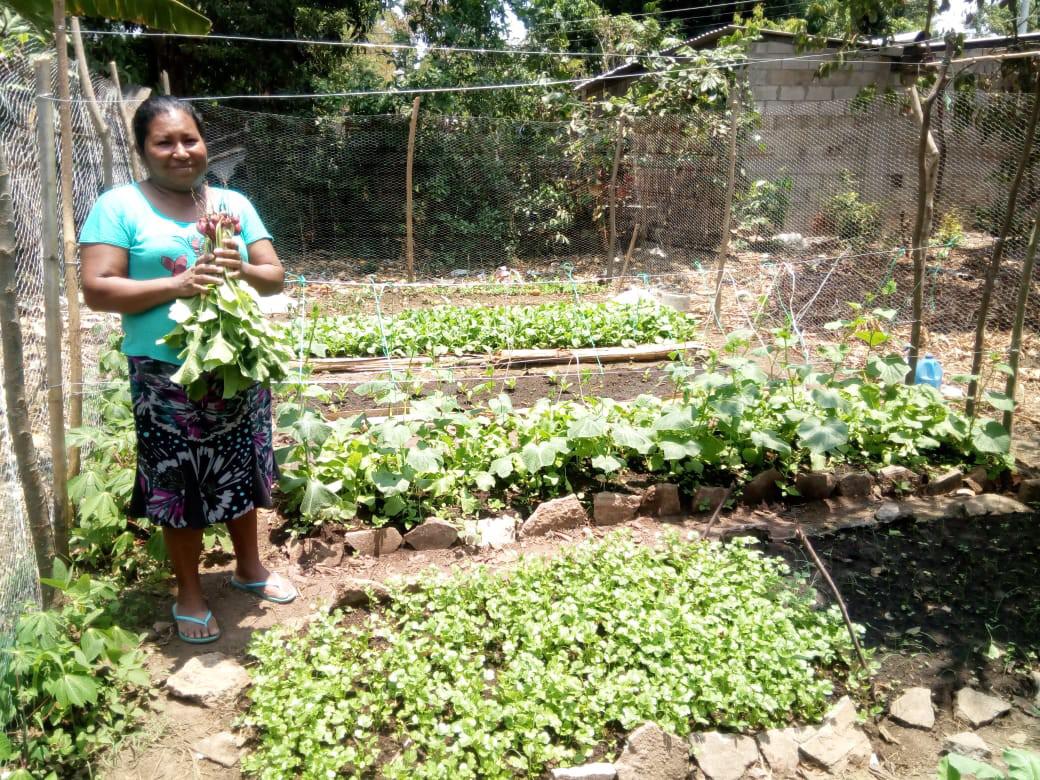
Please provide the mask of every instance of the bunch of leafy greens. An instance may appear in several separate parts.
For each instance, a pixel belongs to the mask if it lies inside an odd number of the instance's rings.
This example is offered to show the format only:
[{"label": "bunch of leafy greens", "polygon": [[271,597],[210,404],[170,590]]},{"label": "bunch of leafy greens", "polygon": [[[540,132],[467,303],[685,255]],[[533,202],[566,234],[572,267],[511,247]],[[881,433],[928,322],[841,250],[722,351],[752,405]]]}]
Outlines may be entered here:
[{"label": "bunch of leafy greens", "polygon": [[282,380],[287,376],[292,353],[291,348],[278,331],[266,321],[255,299],[244,283],[236,279],[227,278],[207,294],[194,297],[187,302],[178,301],[171,308],[170,316],[178,324],[161,342],[181,351],[178,356],[184,363],[172,377],[173,381],[186,387],[191,400],[199,400],[205,395],[215,380],[221,383],[225,400],[258,382],[266,386]]},{"label": "bunch of leafy greens", "polygon": [[544,778],[548,767],[581,764],[612,744],[616,734],[650,720],[681,736],[703,728],[748,729],[786,725],[795,719],[817,720],[824,712],[836,680],[845,688],[857,681],[849,672],[850,640],[836,609],[816,610],[811,589],[801,588],[784,563],[753,550],[750,540],[686,544],[670,532],[657,549],[635,543],[621,532],[600,542],[571,548],[555,559],[526,559],[513,571],[495,574],[482,568],[393,588],[389,607],[362,620],[327,616],[314,621],[305,635],[280,629],[255,638],[251,651],[258,659],[246,724],[258,728],[259,746],[244,760],[246,770],[261,778],[349,776],[399,778]]}]

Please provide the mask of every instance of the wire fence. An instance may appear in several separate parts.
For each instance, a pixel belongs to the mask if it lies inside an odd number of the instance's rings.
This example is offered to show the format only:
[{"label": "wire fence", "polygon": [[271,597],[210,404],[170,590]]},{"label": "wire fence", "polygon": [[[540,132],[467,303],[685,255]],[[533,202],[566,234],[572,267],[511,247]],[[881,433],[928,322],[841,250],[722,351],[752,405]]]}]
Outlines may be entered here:
[{"label": "wire fence", "polygon": [[[902,96],[759,105],[744,96],[727,112],[620,120],[610,116],[555,124],[419,114],[412,160],[414,256],[408,258],[406,172],[409,162],[409,116],[282,116],[202,103],[213,180],[247,194],[270,229],[299,295],[323,283],[405,290],[411,264],[415,280],[434,284],[442,301],[458,302],[466,285],[500,279],[508,284],[607,277],[678,294],[708,325],[719,279],[723,329],[751,328],[763,342],[774,327],[793,330],[807,354],[827,336],[826,323],[849,315],[849,302],[871,301],[896,311],[897,336],[905,339],[912,319],[913,269],[910,250],[917,181],[917,126]],[[935,133],[942,155],[924,292],[926,345],[954,369],[966,368],[985,271],[1030,109],[1029,96],[951,92],[940,100]],[[0,59],[0,141],[12,170],[27,394],[38,453],[48,457],[40,227],[42,223],[33,72],[27,55]],[[0,423],[0,479],[17,499],[0,506],[0,639],[5,638],[22,602],[38,598],[35,569],[6,428]],[[1005,350],[1021,271],[1026,226],[1040,199],[1040,177],[1030,174],[1020,197],[1015,229],[992,300],[990,348]],[[102,153],[73,73],[74,202],[77,228],[102,188]],[[118,327],[111,316],[83,313],[84,384],[65,393],[83,393],[87,421],[98,407],[97,355]],[[130,182],[129,141],[113,85],[99,78],[94,85],[115,142],[115,183]],[[1034,284],[1026,317],[1031,339],[1040,327],[1040,290]],[[723,266],[718,258],[725,235],[730,250]],[[358,297],[356,306],[372,306],[372,298]]]}]

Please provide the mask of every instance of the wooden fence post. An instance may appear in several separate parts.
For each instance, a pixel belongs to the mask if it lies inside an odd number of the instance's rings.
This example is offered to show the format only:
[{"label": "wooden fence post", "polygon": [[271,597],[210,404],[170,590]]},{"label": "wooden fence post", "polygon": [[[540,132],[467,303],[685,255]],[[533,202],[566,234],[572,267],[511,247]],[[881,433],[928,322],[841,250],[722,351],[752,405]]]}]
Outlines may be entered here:
[{"label": "wooden fence post", "polygon": [[71,20],[71,30],[74,52],[76,57],[82,93],[87,103],[89,115],[102,147],[103,169],[103,186],[106,191],[114,185],[114,160],[112,142],[112,133],[105,120],[97,100],[89,72],[78,17],[73,16]]},{"label": "wooden fence post", "polygon": [[69,509],[67,491],[68,472],[66,459],[62,362],[62,317],[60,303],[60,281],[62,262],[58,245],[57,200],[57,174],[55,162],[55,146],[53,98],[50,88],[51,58],[44,57],[35,60],[37,123],[37,138],[41,177],[42,222],[41,226],[46,356],[46,372],[52,464],[52,497],[55,553],[64,559],[68,557],[68,527]]},{"label": "wooden fence post", "polygon": [[124,124],[127,138],[127,147],[129,151],[129,161],[134,181],[140,181],[145,178],[137,149],[132,126],[132,122],[123,93],[116,61],[110,61],[109,65],[110,77],[119,97],[119,112]]},{"label": "wooden fence post", "polygon": [[169,77],[168,73],[165,69],[160,72],[160,88],[163,95],[169,96],[171,93]]},{"label": "wooden fence post", "polygon": [[740,100],[735,76],[734,82],[730,87],[728,105],[729,103],[730,124],[728,136],[728,154],[727,183],[725,196],[716,281],[712,309],[713,316],[720,328],[722,327],[720,315],[723,280],[730,239],[732,215],[732,203],[734,198],[736,178],[737,146]]},{"label": "wooden fence post", "polygon": [[[4,388],[8,422],[18,474],[25,505],[39,573],[41,577],[50,577],[54,555],[54,541],[45,489],[38,462],[25,395],[25,381],[23,365],[23,344],[18,301],[16,271],[16,238],[7,160],[0,147],[0,341],[2,345]],[[14,501],[14,496],[7,496],[8,501]]]},{"label": "wooden fence post", "polygon": [[[1026,308],[1030,291],[1040,236],[1040,214],[1035,220],[1022,271],[1009,350],[1009,366],[1011,370],[1006,382],[1005,394],[1013,402],[1016,394],[1022,335]],[[1003,413],[1003,424],[1010,436],[1012,434],[1014,418],[1012,409]]]},{"label": "wooden fence post", "polygon": [[413,175],[415,143],[420,102],[420,97],[416,96],[413,101],[409,129],[406,165],[406,212],[405,217],[407,278],[409,282],[415,282],[414,259],[413,202]]},{"label": "wooden fence post", "polygon": [[[53,19],[57,57],[58,112],[60,127],[60,188],[58,195],[61,210],[63,250],[61,257],[61,267],[67,301],[69,382],[75,392],[70,396],[69,425],[76,428],[82,424],[82,380],[81,336],[77,258],[78,250],[75,232],[72,121],[72,111],[64,0],[53,0]],[[76,475],[79,470],[79,449],[69,448],[68,459],[69,475]]]},{"label": "wooden fence post", "polygon": [[625,118],[623,114],[618,120],[617,133],[608,193],[608,208],[609,230],[606,272],[606,279],[613,279],[615,272],[617,232],[616,216],[617,194],[617,181],[624,142]]}]

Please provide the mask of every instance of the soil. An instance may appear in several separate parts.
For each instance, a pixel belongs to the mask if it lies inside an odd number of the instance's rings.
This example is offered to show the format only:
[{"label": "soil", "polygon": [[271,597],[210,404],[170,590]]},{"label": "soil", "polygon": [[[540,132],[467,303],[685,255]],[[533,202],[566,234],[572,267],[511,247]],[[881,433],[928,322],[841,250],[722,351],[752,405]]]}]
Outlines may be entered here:
[{"label": "soil", "polygon": [[[875,682],[878,696],[867,725],[883,774],[850,774],[846,777],[933,778],[944,736],[966,729],[952,718],[952,693],[964,685],[975,686],[1016,703],[1012,713],[978,732],[996,752],[1011,745],[1040,750],[1040,710],[1035,710],[1027,670],[1038,667],[1037,650],[1040,646],[1040,586],[1035,575],[1040,563],[1040,530],[1034,515],[986,519],[945,519],[852,528],[817,537],[814,544],[844,596],[853,620],[866,627],[865,645],[874,648],[879,667]],[[331,600],[338,582],[349,576],[378,580],[430,572],[450,572],[481,564],[500,570],[515,565],[521,555],[553,555],[565,546],[603,535],[608,529],[588,528],[556,533],[484,553],[460,549],[419,552],[404,549],[378,558],[347,557],[339,566],[297,567],[290,562],[285,548],[269,542],[282,520],[272,511],[261,516],[262,554],[269,567],[287,573],[299,587],[302,597],[283,607],[258,600],[226,585],[233,568],[225,555],[208,560],[202,583],[224,631],[221,641],[201,648],[180,643],[167,628],[145,645],[156,685],[195,654],[219,650],[248,664],[246,649],[253,632],[281,624],[304,625],[308,615]],[[241,777],[236,769],[225,769],[195,756],[191,748],[201,737],[231,729],[244,701],[218,710],[183,704],[158,692],[143,732],[113,757],[103,776],[117,780]],[[739,509],[715,526],[725,534],[735,533],[752,520],[779,531],[763,547],[818,579],[805,554],[787,531],[798,521],[810,522],[811,512],[795,507],[778,512]],[[936,727],[926,732],[903,728],[883,715],[885,703],[914,684],[931,688],[938,710]],[[140,617],[142,629],[166,619],[171,594],[146,591],[128,596],[128,614]],[[642,517],[626,526],[639,542],[653,544],[666,525]],[[708,517],[701,514],[670,525],[684,533],[703,530]],[[835,505],[830,525],[853,523],[854,510]]]}]

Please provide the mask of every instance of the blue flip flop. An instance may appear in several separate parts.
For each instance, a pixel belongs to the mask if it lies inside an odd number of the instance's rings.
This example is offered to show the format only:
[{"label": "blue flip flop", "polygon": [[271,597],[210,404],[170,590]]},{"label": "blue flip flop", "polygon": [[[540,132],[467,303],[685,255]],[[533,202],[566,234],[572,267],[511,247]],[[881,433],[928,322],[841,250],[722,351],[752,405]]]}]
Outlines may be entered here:
[{"label": "blue flip flop", "polygon": [[[209,622],[213,616],[212,611],[208,611],[204,619],[197,618],[190,616],[184,616],[178,615],[175,603],[171,606],[172,615],[175,621],[182,621],[204,626],[208,628]],[[214,642],[220,638],[222,632],[218,629],[217,633],[201,637],[191,637],[186,635],[178,629],[177,633],[180,640],[190,644],[206,644]]]},{"label": "blue flip flop", "polygon": [[284,604],[292,602],[298,595],[296,589],[282,577],[283,582],[292,590],[289,595],[281,597],[272,596],[264,592],[270,580],[251,583],[242,583],[233,576],[230,579],[230,585],[235,588],[252,594],[262,599],[278,604]]}]

